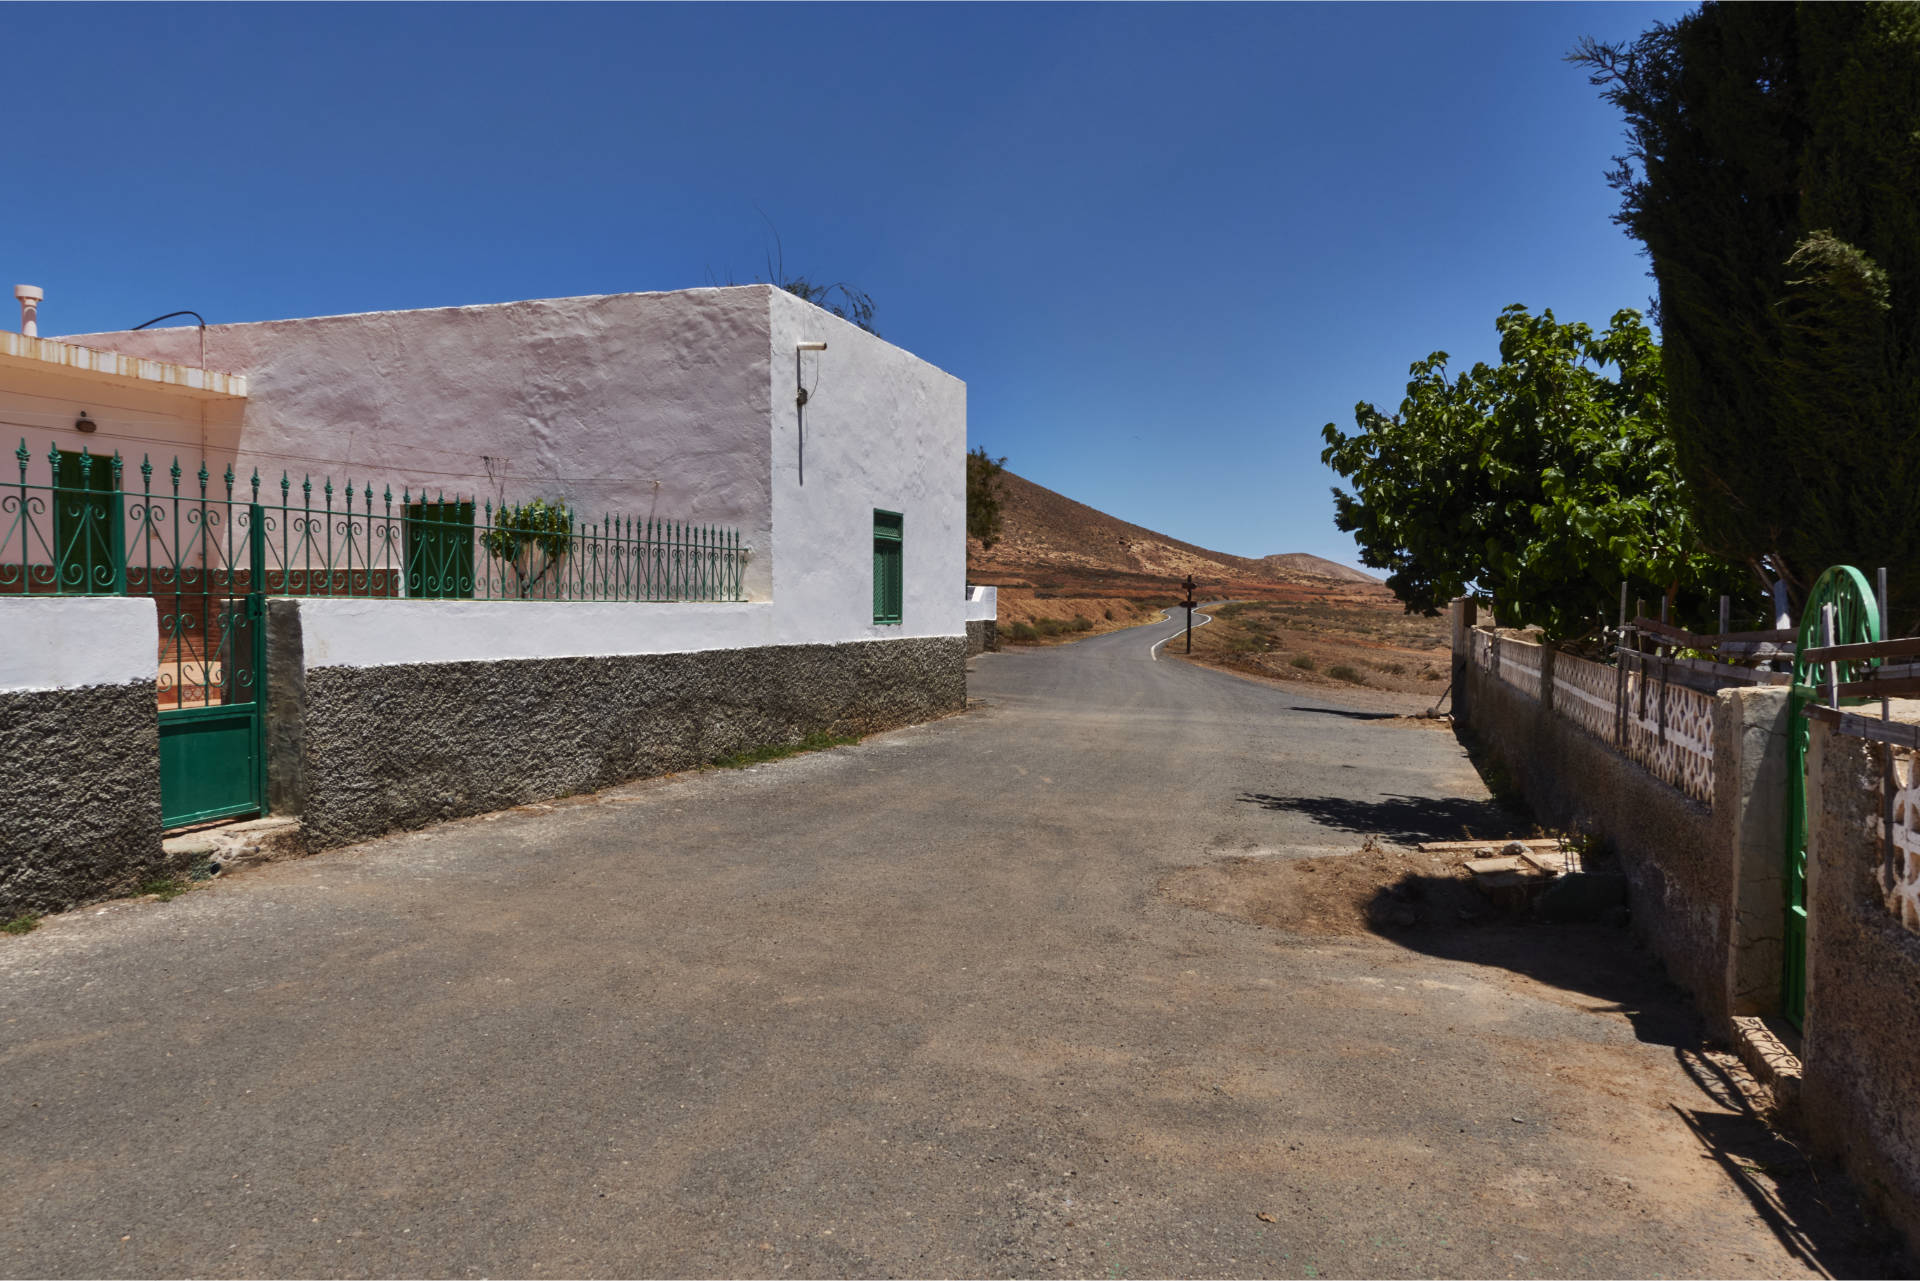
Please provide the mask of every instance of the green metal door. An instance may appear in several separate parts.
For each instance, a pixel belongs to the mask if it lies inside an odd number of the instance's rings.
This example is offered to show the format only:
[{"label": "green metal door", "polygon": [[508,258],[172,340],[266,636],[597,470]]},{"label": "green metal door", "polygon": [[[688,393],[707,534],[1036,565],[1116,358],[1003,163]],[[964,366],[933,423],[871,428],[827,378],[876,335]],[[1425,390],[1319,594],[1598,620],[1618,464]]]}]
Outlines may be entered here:
[{"label": "green metal door", "polygon": [[188,535],[169,565],[150,567],[142,577],[151,587],[159,613],[161,650],[159,727],[163,826],[173,828],[214,819],[264,813],[266,785],[264,747],[265,662],[263,509],[258,505],[204,499],[188,505]]},{"label": "green metal door", "polygon": [[474,595],[475,578],[473,501],[443,500],[434,502],[422,501],[405,504],[403,526],[407,597],[419,599],[471,599]]},{"label": "green metal door", "polygon": [[120,495],[122,463],[119,457],[94,456],[86,449],[76,452],[58,450],[53,495],[53,589],[61,593],[118,594],[125,589],[125,547],[123,509]]},{"label": "green metal door", "polygon": [[903,519],[902,514],[877,510],[874,514],[874,560],[873,585],[874,623],[900,623],[903,617]]},{"label": "green metal door", "polygon": [[[1874,642],[1882,639],[1877,600],[1863,573],[1850,566],[1833,566],[1813,584],[1798,631],[1789,706],[1786,847],[1784,878],[1785,916],[1783,946],[1782,1013],[1796,1028],[1804,1024],[1806,1004],[1807,882],[1808,817],[1807,813],[1806,758],[1811,734],[1805,709],[1821,699],[1819,684],[1825,666],[1817,667],[1800,657],[1823,644],[1843,645]],[[1839,681],[1858,679],[1875,662],[1839,663]],[[1834,618],[1832,637],[1823,637],[1823,620],[1828,606],[1832,606]],[[1856,706],[1866,700],[1851,698],[1840,701]]]}]

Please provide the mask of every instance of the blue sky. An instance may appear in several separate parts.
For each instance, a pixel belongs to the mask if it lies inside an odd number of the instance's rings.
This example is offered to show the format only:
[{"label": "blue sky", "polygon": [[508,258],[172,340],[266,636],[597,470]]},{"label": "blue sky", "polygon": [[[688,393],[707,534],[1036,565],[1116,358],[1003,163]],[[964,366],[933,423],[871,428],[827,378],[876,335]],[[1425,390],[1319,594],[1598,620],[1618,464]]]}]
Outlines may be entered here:
[{"label": "blue sky", "polygon": [[1622,40],[1687,5],[1377,5],[1317,6],[0,6],[12,119],[0,142],[0,274],[46,288],[42,333],[116,329],[186,306],[217,322],[740,282],[762,274],[777,225],[788,270],[867,289],[881,334],[968,381],[971,437],[1029,479],[1168,534],[1240,555],[1303,550],[1355,563],[1352,542],[1333,528],[1319,427],[1350,424],[1355,400],[1397,406],[1410,362],[1438,348],[1462,364],[1494,356],[1494,315],[1515,301],[1600,325],[1619,307],[1644,307],[1652,287],[1603,179],[1622,126],[1563,55],[1582,34]]}]

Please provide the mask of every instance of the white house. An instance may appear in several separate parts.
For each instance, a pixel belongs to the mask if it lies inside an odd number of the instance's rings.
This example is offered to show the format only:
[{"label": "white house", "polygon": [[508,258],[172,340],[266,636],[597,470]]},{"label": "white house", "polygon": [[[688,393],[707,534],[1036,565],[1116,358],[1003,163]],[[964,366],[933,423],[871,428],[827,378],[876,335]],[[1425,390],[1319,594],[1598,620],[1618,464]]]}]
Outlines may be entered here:
[{"label": "white house", "polygon": [[[99,668],[147,691],[147,736],[159,707],[157,745],[110,763],[50,740],[23,774],[119,770],[128,797],[152,774],[164,816],[108,843],[158,844],[159,826],[272,808],[300,815],[315,846],[686,766],[738,749],[827,729],[879,730],[965,705],[964,383],[786,292],[760,285],[83,335],[51,341],[9,333],[0,349],[0,426],[24,441],[28,460],[15,517],[0,520],[0,607],[0,649],[26,656],[24,630],[149,638]],[[57,852],[36,868],[0,867],[0,905],[50,906],[96,891],[139,856],[85,857],[62,873]],[[20,657],[0,669],[0,705],[35,724],[77,716],[70,670]],[[551,542],[490,531],[489,518],[537,499],[569,510],[566,536]],[[0,847],[61,846],[59,814],[0,816]],[[120,742],[133,700],[100,696],[101,723],[63,738]],[[442,556],[455,572],[422,574],[421,565]]]}]

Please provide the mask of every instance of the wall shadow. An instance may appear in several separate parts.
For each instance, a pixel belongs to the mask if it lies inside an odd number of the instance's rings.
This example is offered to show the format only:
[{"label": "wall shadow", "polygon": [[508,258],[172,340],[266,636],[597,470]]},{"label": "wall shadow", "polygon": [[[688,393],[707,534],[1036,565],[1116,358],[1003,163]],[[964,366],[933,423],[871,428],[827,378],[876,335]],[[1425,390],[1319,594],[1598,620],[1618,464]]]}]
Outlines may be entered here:
[{"label": "wall shadow", "polygon": [[1669,1048],[1702,1095],[1695,1106],[1670,1105],[1783,1244],[1811,1267],[1833,1277],[1907,1277],[1920,1275],[1895,1232],[1868,1210],[1850,1180],[1835,1165],[1815,1160],[1772,1128],[1735,1083],[1725,1057],[1707,1054],[1706,1028],[1687,993],[1669,979],[1656,956],[1635,943],[1622,910],[1612,923],[1550,923],[1539,920],[1526,903],[1494,904],[1464,876],[1409,873],[1375,891],[1366,908],[1370,931],[1397,946],[1437,958],[1504,969],[1585,998],[1582,1008],[1624,1016],[1640,1041]]},{"label": "wall shadow", "polygon": [[1905,1249],[1896,1232],[1869,1210],[1846,1175],[1831,1164],[1816,1160],[1773,1129],[1754,1110],[1722,1063],[1685,1047],[1676,1049],[1676,1059],[1715,1106],[1673,1109],[1779,1240],[1812,1268],[1831,1277],[1897,1278],[1920,1275],[1919,1264]]}]

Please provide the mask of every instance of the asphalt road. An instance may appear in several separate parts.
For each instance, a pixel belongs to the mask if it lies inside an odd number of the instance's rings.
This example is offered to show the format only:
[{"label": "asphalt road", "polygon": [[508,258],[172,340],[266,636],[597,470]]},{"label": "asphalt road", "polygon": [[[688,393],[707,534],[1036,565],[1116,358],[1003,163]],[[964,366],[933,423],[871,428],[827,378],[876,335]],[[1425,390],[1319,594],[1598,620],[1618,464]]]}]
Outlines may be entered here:
[{"label": "asphalt road", "polygon": [[1454,739],[1148,654],[1163,625],[976,660],[970,713],[784,763],[656,780],[549,807],[529,807],[248,872],[177,899],[81,910],[0,945],[0,1271],[8,1275],[1754,1275],[1808,1275],[1694,1127],[1735,1145],[1754,1137],[1687,1079],[1684,1006],[1630,975],[1568,987],[1379,940],[1298,937],[1168,902],[1155,889],[1172,869],[1222,855],[1350,851],[1365,836],[1449,835],[1486,817],[1485,795]]}]

